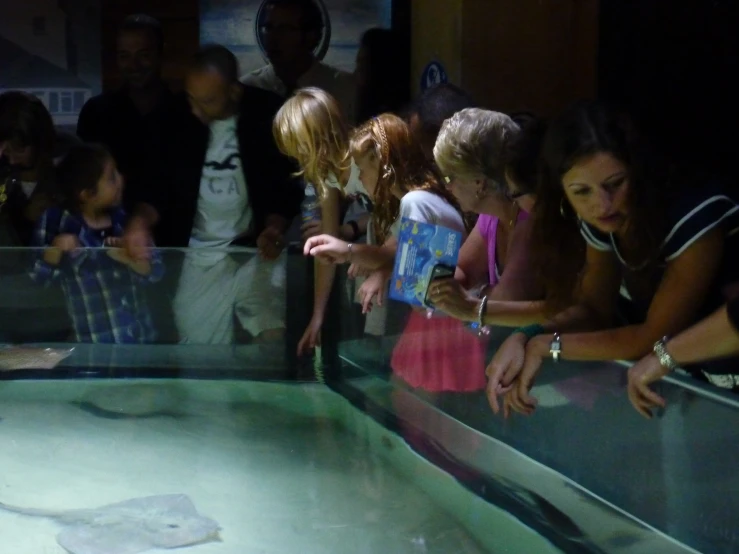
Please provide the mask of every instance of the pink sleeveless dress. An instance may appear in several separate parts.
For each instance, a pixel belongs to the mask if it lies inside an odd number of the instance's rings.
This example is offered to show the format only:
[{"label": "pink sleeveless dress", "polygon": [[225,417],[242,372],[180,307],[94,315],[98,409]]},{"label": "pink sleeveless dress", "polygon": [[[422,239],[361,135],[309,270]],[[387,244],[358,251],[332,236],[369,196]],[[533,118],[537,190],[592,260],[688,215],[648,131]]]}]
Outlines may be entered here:
[{"label": "pink sleeveless dress", "polygon": [[[451,317],[437,317],[427,318],[425,314],[413,310],[393,352],[390,364],[393,372],[411,386],[430,392],[470,392],[484,389],[487,382],[485,374],[487,346],[488,341],[465,328],[464,323]],[[495,286],[499,280],[496,259],[496,242],[498,217],[482,215],[478,218],[477,230],[486,241],[487,247],[490,285]],[[518,222],[529,216],[521,212]]]}]

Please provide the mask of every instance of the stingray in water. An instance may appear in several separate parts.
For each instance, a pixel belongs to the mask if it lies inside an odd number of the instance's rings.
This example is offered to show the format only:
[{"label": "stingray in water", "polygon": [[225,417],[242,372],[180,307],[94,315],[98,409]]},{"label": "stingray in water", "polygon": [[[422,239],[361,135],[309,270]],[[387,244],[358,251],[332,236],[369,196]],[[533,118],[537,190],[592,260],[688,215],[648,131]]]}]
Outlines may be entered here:
[{"label": "stingray in water", "polygon": [[220,540],[218,523],[199,514],[189,497],[183,494],[174,494],[137,498],[93,509],[58,511],[21,508],[0,503],[0,509],[25,515],[51,518],[66,527],[57,535],[57,542],[71,554],[138,554],[153,549],[172,549]]},{"label": "stingray in water", "polygon": [[166,417],[178,419],[186,416],[180,409],[186,404],[187,396],[184,388],[174,385],[132,384],[134,385],[118,385],[103,387],[94,387],[86,393],[78,401],[71,403],[81,409],[96,416],[111,419],[136,419]]}]

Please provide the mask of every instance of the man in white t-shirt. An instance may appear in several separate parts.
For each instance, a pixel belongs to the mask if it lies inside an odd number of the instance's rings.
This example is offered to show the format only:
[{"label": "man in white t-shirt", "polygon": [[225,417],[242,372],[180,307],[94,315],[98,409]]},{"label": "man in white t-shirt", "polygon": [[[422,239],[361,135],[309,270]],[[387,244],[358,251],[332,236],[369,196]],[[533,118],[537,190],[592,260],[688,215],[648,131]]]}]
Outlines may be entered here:
[{"label": "man in white t-shirt", "polygon": [[237,133],[238,117],[234,114],[222,119],[216,119],[209,122],[210,138],[202,171],[200,190],[196,213],[189,245],[193,247],[225,247],[237,237],[243,236],[250,230],[252,221],[252,212],[242,164]]},{"label": "man in white t-shirt", "polygon": [[299,88],[311,86],[323,89],[336,99],[348,120],[354,124],[356,87],[353,75],[323,63],[314,56],[321,39],[323,28],[323,21],[321,11],[313,0],[272,0],[265,5],[265,19],[259,30],[270,64],[241,78],[243,83],[269,90],[285,98],[291,95],[293,91]]},{"label": "man in white t-shirt", "polygon": [[[272,120],[281,104],[280,98],[271,93],[238,82],[238,64],[233,54],[222,46],[206,46],[196,55],[188,71],[185,86],[192,114],[173,135],[169,164],[172,172],[171,181],[153,208],[161,246],[189,246],[173,305],[176,325],[182,342],[201,344],[229,344],[235,340],[235,319],[253,337],[260,342],[283,338],[286,308],[284,234],[292,219],[298,214],[303,195],[300,185],[292,176],[295,169],[291,162],[278,151],[271,133]],[[232,250],[223,251],[227,247],[257,245],[258,254]],[[135,233],[144,215],[132,226]]]}]

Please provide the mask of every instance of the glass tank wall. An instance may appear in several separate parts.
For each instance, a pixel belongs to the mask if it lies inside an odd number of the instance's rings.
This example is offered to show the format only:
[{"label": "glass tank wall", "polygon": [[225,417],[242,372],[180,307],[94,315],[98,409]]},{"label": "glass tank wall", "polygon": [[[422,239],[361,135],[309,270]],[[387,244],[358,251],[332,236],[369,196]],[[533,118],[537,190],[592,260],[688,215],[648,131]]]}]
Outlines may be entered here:
[{"label": "glass tank wall", "polygon": [[[204,305],[201,298],[183,299],[179,292],[184,267],[193,261],[181,250],[159,250],[164,275],[157,283],[133,281],[117,300],[146,304],[157,337],[130,345],[78,342],[80,326],[71,287],[54,278],[45,288],[28,278],[39,251],[0,250],[0,475],[0,543],[6,552],[95,554],[153,552],[176,547],[196,553],[295,552],[426,553],[624,553],[733,552],[739,550],[732,448],[737,405],[729,395],[677,377],[660,385],[669,407],[651,423],[644,420],[627,403],[622,363],[547,365],[533,391],[540,408],[529,418],[493,416],[484,393],[484,375],[469,355],[479,337],[459,335],[464,347],[439,353],[438,325],[407,330],[408,308],[388,301],[367,318],[352,300],[357,284],[342,275],[335,288],[319,350],[299,357],[296,346],[311,315],[312,267],[298,252],[285,255],[268,277],[275,291],[282,290],[286,331],[261,341],[249,332],[250,305],[229,288],[203,292],[232,304],[232,332],[217,345],[182,339],[181,311]],[[440,365],[402,355],[408,343],[436,345],[435,357],[452,356],[449,365],[465,378],[453,380],[435,372]],[[241,249],[221,252],[235,268],[247,267],[256,254]],[[485,346],[487,359],[509,330],[494,328]],[[105,251],[84,251],[82,256],[104,256]]]}]

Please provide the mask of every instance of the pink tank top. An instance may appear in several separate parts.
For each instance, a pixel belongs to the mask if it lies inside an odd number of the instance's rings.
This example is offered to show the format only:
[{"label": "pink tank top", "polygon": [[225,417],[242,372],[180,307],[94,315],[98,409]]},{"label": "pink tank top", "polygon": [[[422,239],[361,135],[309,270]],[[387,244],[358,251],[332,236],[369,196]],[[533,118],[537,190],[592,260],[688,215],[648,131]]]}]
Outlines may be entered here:
[{"label": "pink tank top", "polygon": [[[487,243],[487,247],[490,285],[495,286],[499,282],[501,273],[499,269],[496,252],[496,242],[499,217],[483,214],[479,216],[477,223],[477,230]],[[517,223],[529,218],[529,213],[520,210],[517,219]]]}]

